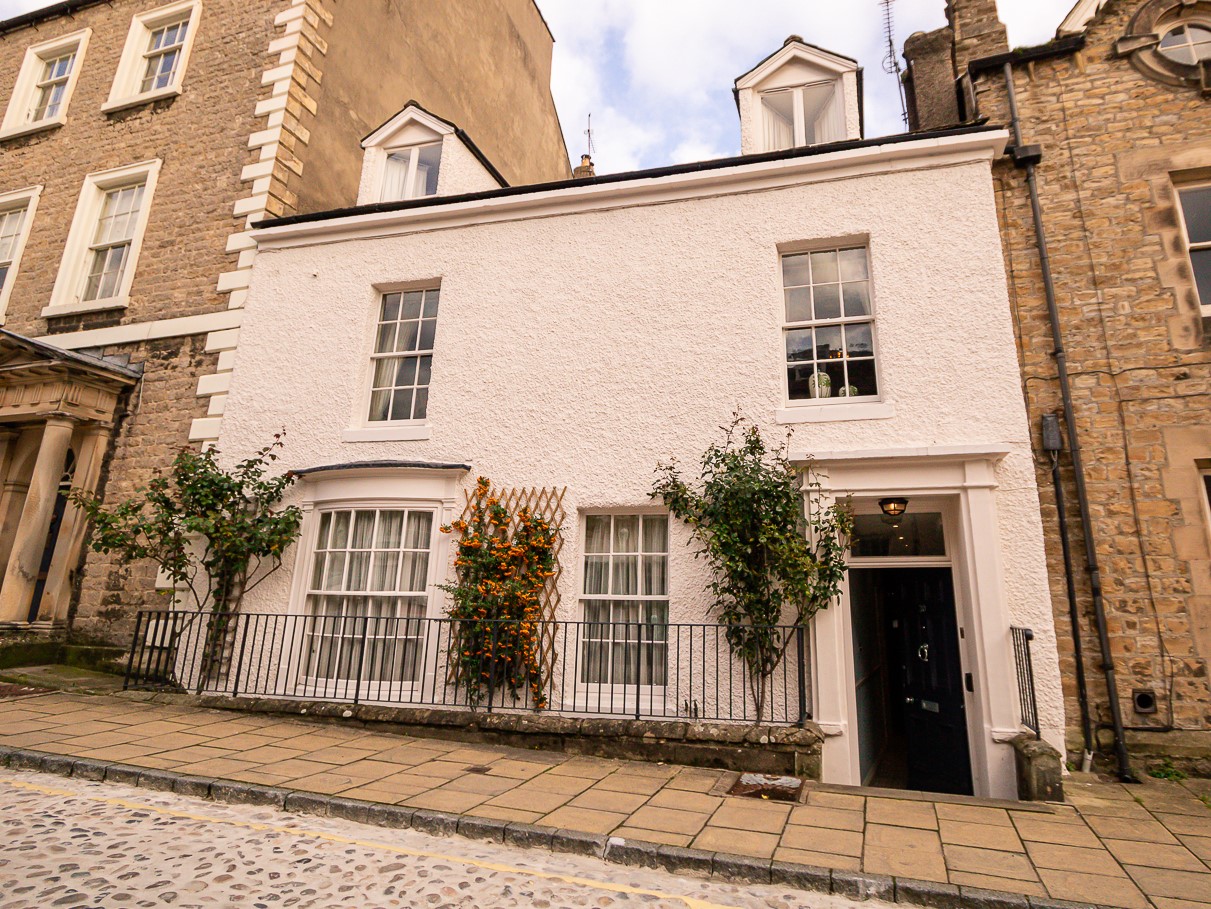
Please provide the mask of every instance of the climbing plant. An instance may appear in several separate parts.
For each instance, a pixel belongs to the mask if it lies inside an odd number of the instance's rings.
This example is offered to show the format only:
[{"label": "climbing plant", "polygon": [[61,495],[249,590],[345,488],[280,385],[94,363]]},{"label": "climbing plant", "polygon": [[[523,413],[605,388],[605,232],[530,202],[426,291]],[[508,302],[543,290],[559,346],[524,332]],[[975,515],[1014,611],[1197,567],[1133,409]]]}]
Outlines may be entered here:
[{"label": "climbing plant", "polygon": [[[97,496],[75,489],[69,496],[92,523],[91,548],[99,553],[116,553],[124,564],[145,559],[152,561],[173,584],[162,593],[170,599],[172,609],[183,607],[209,617],[202,680],[206,680],[215,661],[223,655],[230,615],[238,611],[245,595],[281,567],[284,553],[298,535],[302,514],[298,506],[279,507],[283,496],[296,479],[292,473],[270,473],[282,447],[284,433],[278,433],[270,444],[228,470],[220,466],[218,450],[179,449],[168,470],[159,472],[131,497],[107,508]],[[188,625],[177,623],[182,632]]]},{"label": "climbing plant", "polygon": [[451,658],[456,682],[463,687],[473,708],[482,702],[485,692],[508,691],[515,700],[528,688],[533,706],[539,710],[547,706],[545,677],[541,652],[541,592],[554,573],[554,549],[557,531],[543,516],[523,507],[513,515],[491,491],[491,481],[481,476],[477,481],[467,517],[441,527],[443,532],[459,534],[455,564],[455,583],[439,586],[451,595]]},{"label": "climbing plant", "polygon": [[724,430],[724,441],[710,444],[701,457],[697,478],[687,480],[676,462],[659,465],[651,496],[665,503],[673,515],[688,524],[699,557],[706,558],[714,577],[708,587],[732,652],[745,663],[758,723],[763,719],[770,679],[786,655],[795,627],[803,626],[837,597],[846,569],[845,553],[853,522],[848,502],[824,503],[815,474],[788,461],[787,442],[771,449],[758,429],[737,414]]}]

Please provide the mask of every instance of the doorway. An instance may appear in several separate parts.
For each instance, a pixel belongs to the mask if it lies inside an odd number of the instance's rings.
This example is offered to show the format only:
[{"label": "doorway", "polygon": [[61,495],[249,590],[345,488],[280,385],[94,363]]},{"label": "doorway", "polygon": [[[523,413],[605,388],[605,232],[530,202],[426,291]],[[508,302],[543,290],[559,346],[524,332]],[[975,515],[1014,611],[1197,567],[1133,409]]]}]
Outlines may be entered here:
[{"label": "doorway", "polygon": [[860,771],[863,785],[969,795],[973,792],[962,667],[952,571],[947,567],[852,568],[849,575]]}]

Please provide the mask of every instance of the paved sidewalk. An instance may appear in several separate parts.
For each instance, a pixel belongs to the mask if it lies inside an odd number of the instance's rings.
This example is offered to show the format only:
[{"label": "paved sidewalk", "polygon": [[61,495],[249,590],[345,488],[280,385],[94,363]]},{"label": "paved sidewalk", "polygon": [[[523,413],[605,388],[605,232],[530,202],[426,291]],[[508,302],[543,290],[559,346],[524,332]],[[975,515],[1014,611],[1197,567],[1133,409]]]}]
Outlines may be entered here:
[{"label": "paved sidewalk", "polygon": [[860,872],[1131,909],[1211,909],[1211,781],[1169,783],[1155,780],[1129,787],[1078,774],[1067,782],[1068,805],[1050,806],[812,786],[801,805],[723,796],[730,775],[723,771],[592,758],[407,737],[274,717],[141,702],[114,696],[52,693],[0,701],[0,745],[143,767],[559,829],[854,872]]}]

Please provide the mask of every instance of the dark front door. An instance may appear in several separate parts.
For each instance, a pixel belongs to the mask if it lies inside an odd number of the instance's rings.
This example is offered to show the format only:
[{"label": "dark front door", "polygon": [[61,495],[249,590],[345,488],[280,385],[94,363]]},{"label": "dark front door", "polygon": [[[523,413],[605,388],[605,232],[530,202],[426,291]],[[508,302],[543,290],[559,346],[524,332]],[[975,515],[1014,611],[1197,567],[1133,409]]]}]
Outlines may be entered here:
[{"label": "dark front door", "polygon": [[889,660],[892,667],[891,710],[899,710],[904,737],[908,789],[971,795],[972,785],[958,628],[951,571],[947,568],[881,569],[879,580],[883,595]]},{"label": "dark front door", "polygon": [[52,518],[42,556],[37,579],[31,602],[28,621],[32,622],[36,621],[40,607],[54,552],[57,545],[60,530],[67,505],[66,490],[61,488],[56,498]]}]

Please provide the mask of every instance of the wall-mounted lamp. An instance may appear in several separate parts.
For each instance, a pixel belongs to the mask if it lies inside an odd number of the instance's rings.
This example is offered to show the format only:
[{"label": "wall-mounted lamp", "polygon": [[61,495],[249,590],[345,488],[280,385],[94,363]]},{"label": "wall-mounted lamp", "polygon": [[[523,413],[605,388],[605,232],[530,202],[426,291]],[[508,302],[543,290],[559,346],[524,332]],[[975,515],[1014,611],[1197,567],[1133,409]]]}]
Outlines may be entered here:
[{"label": "wall-mounted lamp", "polygon": [[908,502],[906,498],[897,497],[880,499],[879,505],[883,513],[889,517],[898,517],[904,514],[907,508]]}]

